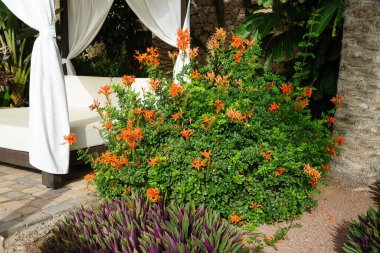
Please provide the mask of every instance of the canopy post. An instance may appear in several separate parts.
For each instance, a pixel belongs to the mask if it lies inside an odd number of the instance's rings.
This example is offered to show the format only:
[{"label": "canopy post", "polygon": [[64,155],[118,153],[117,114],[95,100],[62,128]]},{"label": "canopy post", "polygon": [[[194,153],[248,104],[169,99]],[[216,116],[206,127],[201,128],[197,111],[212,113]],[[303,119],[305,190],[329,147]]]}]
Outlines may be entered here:
[{"label": "canopy post", "polygon": [[[61,54],[62,58],[66,58],[68,56],[69,52],[69,34],[68,29],[69,31],[68,18],[68,0],[60,0],[60,8],[62,8],[64,10],[60,13],[61,17]],[[67,74],[67,66],[65,65],[63,66],[64,74]]]},{"label": "canopy post", "polygon": [[184,24],[186,17],[188,4],[189,0],[181,0],[181,29],[183,29]]}]

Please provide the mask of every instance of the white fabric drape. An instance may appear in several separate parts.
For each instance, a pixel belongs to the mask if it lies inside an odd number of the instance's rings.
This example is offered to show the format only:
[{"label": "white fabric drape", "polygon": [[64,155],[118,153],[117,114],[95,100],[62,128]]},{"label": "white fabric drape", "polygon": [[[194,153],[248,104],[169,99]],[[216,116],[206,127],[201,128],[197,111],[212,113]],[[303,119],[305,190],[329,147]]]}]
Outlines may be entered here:
[{"label": "white fabric drape", "polygon": [[29,153],[30,163],[35,167],[43,171],[56,174],[65,174],[68,172],[69,154],[69,145],[62,145],[64,135],[68,135],[70,131],[66,97],[60,54],[56,43],[55,34],[55,15],[54,0],[2,0],[7,7],[20,19],[29,26],[39,31],[39,35],[35,41],[33,48],[31,63],[30,84],[30,109],[29,116],[30,146]]},{"label": "white fabric drape", "polygon": [[[173,47],[177,47],[177,31],[179,28],[186,29],[186,28],[190,30],[190,17],[189,13],[190,5],[190,0],[187,9],[187,13],[183,28],[181,25],[181,0],[125,0],[137,16],[144,24],[151,31],[162,40]],[[176,62],[174,70],[173,69],[174,76],[182,70],[183,66],[189,62],[189,59],[186,57],[180,52]]]},{"label": "white fabric drape", "polygon": [[66,59],[62,59],[62,63],[66,64],[68,75],[75,75],[75,70],[70,60],[74,58],[87,48],[87,47],[95,37],[101,28],[105,20],[114,0],[68,0],[68,23],[69,45],[69,53]]}]

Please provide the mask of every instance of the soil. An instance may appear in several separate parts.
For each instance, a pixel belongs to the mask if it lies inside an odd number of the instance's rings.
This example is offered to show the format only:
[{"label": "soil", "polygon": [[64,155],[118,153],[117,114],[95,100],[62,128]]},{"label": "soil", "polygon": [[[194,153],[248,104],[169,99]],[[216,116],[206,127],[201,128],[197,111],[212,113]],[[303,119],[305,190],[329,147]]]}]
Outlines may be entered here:
[{"label": "soil", "polygon": [[[380,205],[379,190],[374,187],[370,187],[366,186],[354,188],[342,185],[338,182],[334,181],[328,186],[320,186],[321,194],[314,196],[318,200],[319,206],[304,214],[301,219],[292,222],[301,226],[299,227],[294,227],[289,230],[284,240],[279,241],[276,245],[277,250],[271,246],[267,246],[260,252],[269,253],[275,252],[288,253],[300,253],[304,252],[311,253],[317,253],[342,252],[341,247],[344,243],[346,239],[347,227],[347,223],[354,219],[357,219],[357,215],[366,212],[369,207],[374,207]],[[27,240],[26,247],[26,251],[5,251],[8,252],[16,252],[39,253],[38,248],[46,237],[46,231],[52,227],[50,222],[45,228],[45,233],[41,236],[32,240]],[[283,223],[271,225],[264,225],[259,228],[259,231],[269,236],[274,234],[279,228],[289,226],[290,223]],[[44,225],[37,226],[34,232],[37,230],[42,231]],[[22,236],[27,236],[23,233]]]}]

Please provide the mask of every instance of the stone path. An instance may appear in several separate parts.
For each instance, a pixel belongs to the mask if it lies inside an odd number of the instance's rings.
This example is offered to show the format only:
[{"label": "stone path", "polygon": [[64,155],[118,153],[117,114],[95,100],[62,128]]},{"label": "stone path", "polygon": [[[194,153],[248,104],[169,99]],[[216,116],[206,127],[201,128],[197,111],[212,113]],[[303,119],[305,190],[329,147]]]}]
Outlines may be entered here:
[{"label": "stone path", "polygon": [[31,226],[37,223],[48,220],[72,208],[81,204],[85,204],[93,198],[87,190],[87,183],[82,177],[88,173],[90,169],[85,166],[70,168],[70,173],[66,178],[64,187],[54,190],[47,188],[41,184],[41,173],[36,170],[30,170],[3,164],[0,163],[0,235],[6,238],[15,232]]}]

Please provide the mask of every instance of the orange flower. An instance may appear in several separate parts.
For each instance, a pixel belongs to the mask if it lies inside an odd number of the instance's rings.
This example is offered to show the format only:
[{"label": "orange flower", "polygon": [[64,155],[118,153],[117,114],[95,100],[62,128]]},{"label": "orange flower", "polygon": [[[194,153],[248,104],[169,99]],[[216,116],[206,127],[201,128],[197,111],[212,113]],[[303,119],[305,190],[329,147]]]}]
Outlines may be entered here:
[{"label": "orange flower", "polygon": [[274,82],[272,82],[272,83],[266,86],[266,90],[268,90],[268,91],[274,86]]},{"label": "orange flower", "polygon": [[220,101],[222,100],[217,99],[213,105],[215,107],[216,107],[215,111],[217,114],[220,113],[221,110],[224,110],[224,106],[225,106],[224,102]]},{"label": "orange flower", "polygon": [[207,43],[207,49],[211,51],[218,49],[219,49],[220,45],[220,44],[216,36],[211,36]]},{"label": "orange flower", "polygon": [[282,174],[280,172],[276,171],[275,174],[276,177],[280,176]]},{"label": "orange flower", "polygon": [[309,105],[309,104],[308,100],[303,100],[299,101],[295,106],[295,109],[302,109],[307,106]]},{"label": "orange flower", "polygon": [[134,58],[139,62],[148,66],[149,67],[155,66],[159,66],[159,54],[157,48],[152,47],[148,47],[150,48],[147,48],[147,52],[142,54],[140,52],[136,51],[135,52]]},{"label": "orange flower", "polygon": [[329,215],[328,219],[330,223],[334,223],[334,217],[331,215]]},{"label": "orange flower", "polygon": [[185,139],[186,140],[191,137],[194,133],[194,130],[192,129],[186,129],[188,130],[183,129],[180,133]]},{"label": "orange flower", "polygon": [[128,164],[129,163],[128,159],[122,156],[119,156],[114,167],[118,168],[119,169],[123,167],[123,166]]},{"label": "orange flower", "polygon": [[321,168],[322,167],[324,171],[328,172],[332,170],[330,166],[329,168],[329,165],[327,165],[321,164]]},{"label": "orange flower", "polygon": [[192,70],[191,74],[191,78],[196,79],[200,79],[202,77],[200,73],[199,74],[198,70]]},{"label": "orange flower", "polygon": [[271,153],[265,152],[261,155],[266,159],[270,159],[271,160],[272,159],[272,155],[270,154]]},{"label": "orange flower", "polygon": [[344,143],[345,141],[345,139],[344,138],[340,136],[336,136],[334,144],[339,145]]},{"label": "orange flower", "polygon": [[144,110],[144,116],[147,121],[152,122],[154,121],[154,118],[153,118],[155,114],[156,113],[152,110]]},{"label": "orange flower", "polygon": [[179,84],[173,83],[172,82],[170,89],[170,95],[174,97],[178,96],[184,89],[184,87]]},{"label": "orange flower", "polygon": [[209,158],[210,160],[211,155],[211,151],[209,150],[203,150],[205,151],[201,151],[200,153],[204,158],[208,160]]},{"label": "orange flower", "polygon": [[211,72],[207,72],[206,77],[206,79],[210,82],[214,81],[215,79],[215,75],[214,71],[209,71]]},{"label": "orange flower", "polygon": [[178,52],[172,52],[168,51],[168,55],[171,60],[174,61],[175,61],[178,55]]},{"label": "orange flower", "polygon": [[236,110],[230,109],[226,112],[226,114],[230,119],[240,121],[245,120],[246,118],[243,114]]},{"label": "orange flower", "polygon": [[236,63],[240,63],[242,59],[242,57],[240,53],[238,52],[236,53],[235,53],[233,57]]},{"label": "orange flower", "polygon": [[184,51],[188,48],[190,43],[191,37],[190,37],[188,29],[182,30],[183,29],[178,29],[177,32],[177,45],[179,49],[179,50]]},{"label": "orange flower", "polygon": [[215,79],[215,83],[217,86],[225,84],[228,85],[230,81],[228,78],[229,78],[228,75],[224,75],[223,77],[219,75],[217,75]]},{"label": "orange flower", "polygon": [[89,108],[91,111],[97,109],[99,109],[100,105],[100,104],[99,100],[95,99],[94,98],[93,104],[89,106]]},{"label": "orange flower", "polygon": [[174,120],[176,121],[181,118],[182,118],[183,112],[178,112],[177,114],[173,114],[171,115]]},{"label": "orange flower", "polygon": [[69,143],[71,145],[75,144],[77,142],[77,138],[75,134],[73,133],[68,134],[70,135],[66,135],[65,134],[64,139],[66,142],[62,143],[64,144]]},{"label": "orange flower", "polygon": [[124,85],[131,86],[135,81],[135,76],[131,75],[125,75],[122,77],[122,81]]},{"label": "orange flower", "polygon": [[138,127],[134,128],[133,129],[133,125],[131,121],[129,121],[127,127],[121,129],[121,136],[118,136],[117,139],[120,140],[124,140],[131,149],[135,149],[136,147],[136,141],[143,139],[143,134],[142,129]]},{"label": "orange flower", "polygon": [[158,165],[161,161],[161,160],[160,158],[156,156],[156,157],[150,159],[148,163],[150,166],[154,167]]},{"label": "orange flower", "polygon": [[235,224],[240,222],[244,219],[244,215],[240,216],[236,215],[235,211],[233,211],[231,217],[230,215],[230,219],[231,223]]},{"label": "orange flower", "polygon": [[335,95],[337,96],[330,99],[332,100],[330,100],[333,104],[338,105],[344,100],[344,96],[342,95]]},{"label": "orange flower", "polygon": [[108,121],[104,121],[102,124],[103,127],[108,130],[112,130],[113,126],[113,124],[112,123]]},{"label": "orange flower", "polygon": [[273,112],[277,111],[280,107],[280,104],[278,104],[274,102],[273,102],[269,108],[270,111]]},{"label": "orange flower", "polygon": [[327,152],[329,153],[335,157],[336,156],[336,152],[334,148],[326,147]]},{"label": "orange flower", "polygon": [[158,79],[151,79],[151,77],[148,81],[148,83],[150,86],[152,91],[156,91],[159,86],[161,85],[161,81]]},{"label": "orange flower", "polygon": [[256,209],[262,207],[262,205],[261,204],[251,203],[250,208],[252,209]]},{"label": "orange flower", "polygon": [[159,189],[155,188],[148,188],[147,191],[147,198],[152,202],[157,202],[161,197],[160,198],[160,193]]},{"label": "orange flower", "polygon": [[282,166],[277,169],[279,170],[275,172],[275,175],[276,177],[282,175],[284,172],[285,174],[285,171],[283,167]]},{"label": "orange flower", "polygon": [[195,158],[192,163],[191,165],[198,170],[200,170],[202,168],[206,167],[206,160],[202,160],[198,158]]},{"label": "orange flower", "polygon": [[334,123],[335,122],[335,118],[333,117],[328,117],[327,123],[329,124],[329,125]]},{"label": "orange flower", "polygon": [[286,94],[288,97],[291,93],[293,88],[292,84],[283,84],[280,88],[283,94]]},{"label": "orange flower", "polygon": [[304,95],[305,93],[306,97],[311,98],[313,91],[313,89],[311,88],[305,88],[304,91]]},{"label": "orange flower", "polygon": [[225,41],[226,39],[227,34],[225,30],[222,28],[216,28],[216,32],[214,33],[217,39],[222,40],[220,41]]},{"label": "orange flower", "polygon": [[310,166],[310,164],[305,164],[304,169],[304,173],[308,175],[312,178],[312,181],[309,183],[312,185],[316,185],[318,182],[318,180],[321,176],[320,172]]},{"label": "orange flower", "polygon": [[206,116],[203,117],[203,122],[209,125],[210,125],[215,121],[216,117],[214,116],[210,118],[209,118]]},{"label": "orange flower", "polygon": [[231,44],[234,48],[238,49],[242,48],[244,44],[243,45],[243,41],[241,37],[239,36],[234,35],[232,38]]},{"label": "orange flower", "polygon": [[104,94],[105,96],[109,96],[112,92],[112,91],[109,85],[105,85],[103,86],[98,90],[98,94]]},{"label": "orange flower", "polygon": [[196,58],[194,57],[197,57],[199,52],[199,48],[197,47],[190,49],[189,54],[189,58],[192,60]]},{"label": "orange flower", "polygon": [[84,177],[84,180],[87,181],[91,181],[95,179],[96,174],[94,173],[88,173],[90,174],[86,174]]}]

